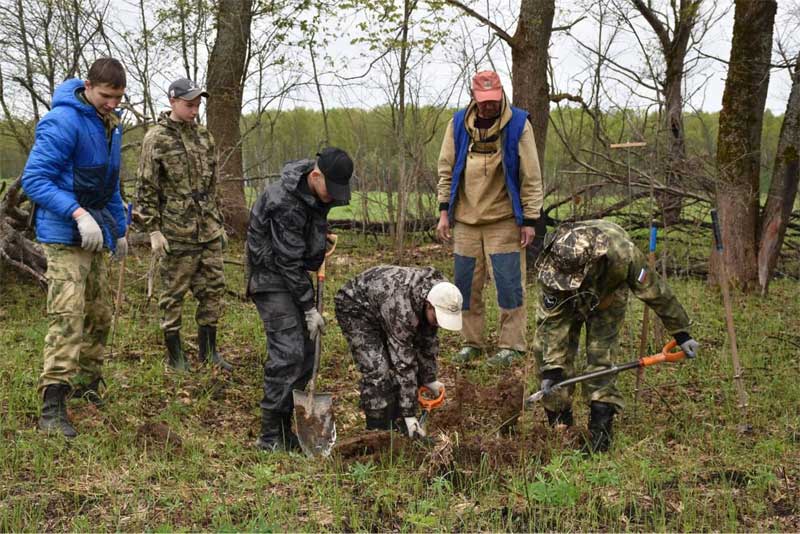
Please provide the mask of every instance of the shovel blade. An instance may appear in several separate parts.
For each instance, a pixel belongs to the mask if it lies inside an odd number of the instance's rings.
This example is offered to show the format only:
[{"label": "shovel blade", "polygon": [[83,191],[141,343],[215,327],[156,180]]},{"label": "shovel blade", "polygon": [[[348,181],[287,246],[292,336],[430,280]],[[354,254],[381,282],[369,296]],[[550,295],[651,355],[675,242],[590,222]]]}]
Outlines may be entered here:
[{"label": "shovel blade", "polygon": [[298,439],[304,453],[310,457],[329,457],[336,440],[336,432],[333,408],[332,395],[328,393],[309,393],[294,389],[293,394],[295,419]]}]

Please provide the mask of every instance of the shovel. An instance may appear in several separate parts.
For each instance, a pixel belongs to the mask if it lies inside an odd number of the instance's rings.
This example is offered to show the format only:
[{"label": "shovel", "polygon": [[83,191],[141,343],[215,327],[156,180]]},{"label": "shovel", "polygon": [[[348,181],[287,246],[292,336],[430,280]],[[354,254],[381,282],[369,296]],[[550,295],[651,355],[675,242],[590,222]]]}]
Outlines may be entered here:
[{"label": "shovel", "polygon": [[[293,390],[294,410],[297,433],[301,448],[308,457],[328,457],[336,440],[336,432],[332,402],[332,394],[316,392],[315,385],[320,363],[322,333],[317,338],[315,346],[315,354],[312,375],[308,385],[308,391]],[[329,234],[328,238],[331,243],[331,247],[326,253],[322,264],[317,272],[317,309],[321,315],[323,311],[323,297],[325,274],[325,262],[335,249],[337,235]]]},{"label": "shovel", "polygon": [[[676,340],[672,340],[664,346],[661,353],[644,357],[622,364],[613,366],[609,368],[588,373],[564,380],[552,386],[552,389],[571,385],[591,379],[610,375],[614,375],[626,370],[642,368],[665,362],[676,362],[685,358],[685,354],[683,351],[671,352],[671,350],[677,346]],[[545,396],[544,392],[540,390],[527,398],[525,402],[526,408],[531,408],[534,404]]]}]

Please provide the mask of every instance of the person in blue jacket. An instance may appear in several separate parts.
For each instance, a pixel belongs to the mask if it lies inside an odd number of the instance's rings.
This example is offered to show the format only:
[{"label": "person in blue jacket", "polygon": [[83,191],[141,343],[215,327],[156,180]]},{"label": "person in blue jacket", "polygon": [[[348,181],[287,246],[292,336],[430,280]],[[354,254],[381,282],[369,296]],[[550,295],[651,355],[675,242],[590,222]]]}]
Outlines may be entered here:
[{"label": "person in blue jacket", "polygon": [[125,92],[126,74],[121,62],[111,58],[100,58],[89,69],[87,80],[68,79],[55,89],[50,110],[37,124],[34,143],[22,175],[22,187],[35,206],[36,238],[43,246],[47,260],[47,310],[49,325],[44,344],[44,367],[38,386],[43,402],[39,426],[42,431],[58,433],[70,438],[78,435],[66,412],[66,401],[69,395],[84,397],[98,405],[103,404],[98,389],[102,380],[103,349],[109,332],[112,314],[106,250],[119,259],[127,254],[126,215],[120,193],[121,121],[117,108]]}]

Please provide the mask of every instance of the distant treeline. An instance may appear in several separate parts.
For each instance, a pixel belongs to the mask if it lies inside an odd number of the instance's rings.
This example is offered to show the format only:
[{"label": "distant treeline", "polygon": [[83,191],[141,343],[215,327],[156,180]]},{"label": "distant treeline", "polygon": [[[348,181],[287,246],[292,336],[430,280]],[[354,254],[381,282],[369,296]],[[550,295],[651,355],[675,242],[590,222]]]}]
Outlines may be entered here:
[{"label": "distant treeline", "polygon": [[[628,110],[602,113],[600,121],[605,135],[597,135],[594,122],[588,113],[578,108],[551,109],[551,126],[548,133],[544,174],[548,186],[562,180],[562,172],[577,169],[561,137],[579,157],[589,160],[606,150],[605,142],[648,141],[648,148],[631,152],[631,165],[647,168],[655,164],[659,151],[658,117]],[[327,140],[322,113],[315,110],[298,108],[282,112],[269,111],[262,114],[259,121],[255,114],[244,115],[242,121],[245,178],[255,179],[277,174],[285,161],[314,155]],[[396,114],[390,107],[377,107],[369,110],[340,108],[327,111],[328,144],[337,145],[350,151],[356,161],[364,189],[392,189],[392,181],[396,179],[395,165],[401,145],[396,135]],[[406,122],[406,150],[419,176],[418,189],[430,190],[436,179],[436,162],[445,128],[455,109],[444,110],[424,106],[408,111]],[[708,164],[715,159],[718,113],[697,112],[685,115],[685,128],[689,158]],[[24,167],[26,155],[14,138],[7,124],[0,122],[0,177],[12,177],[18,175]],[[783,115],[774,115],[768,109],[764,115],[762,149],[762,190],[769,181]],[[143,133],[141,128],[137,128],[124,138],[124,145],[131,145],[125,153],[123,175],[129,192],[132,188],[138,157],[138,145]]]}]

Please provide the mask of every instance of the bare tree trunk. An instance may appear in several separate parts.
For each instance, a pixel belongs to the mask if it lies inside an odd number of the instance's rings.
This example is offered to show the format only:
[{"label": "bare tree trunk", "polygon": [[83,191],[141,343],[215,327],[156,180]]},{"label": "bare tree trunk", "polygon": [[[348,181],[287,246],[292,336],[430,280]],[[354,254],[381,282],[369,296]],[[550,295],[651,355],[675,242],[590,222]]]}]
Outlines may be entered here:
[{"label": "bare tree trunk", "polygon": [[[666,66],[666,74],[661,89],[664,100],[664,130],[667,137],[667,163],[665,182],[667,188],[680,187],[683,179],[686,156],[685,136],[683,118],[683,86],[685,63],[691,32],[698,20],[700,6],[703,0],[681,0],[675,12],[674,28],[668,28],[669,19],[663,19],[648,1],[646,5],[644,0],[631,0],[634,6],[644,18],[657,36]],[[672,193],[662,192],[657,195],[657,200],[664,217],[664,224],[670,226],[679,221],[682,208],[682,198]]]},{"label": "bare tree trunk", "polygon": [[758,279],[762,294],[766,295],[769,283],[774,273],[797,192],[800,175],[800,55],[798,55],[792,78],[792,87],[782,124],[768,197],[762,213],[762,218],[758,256]]},{"label": "bare tree trunk", "polygon": [[395,239],[395,252],[398,257],[403,253],[405,241],[409,182],[408,175],[406,136],[405,124],[406,120],[406,79],[408,67],[408,60],[410,52],[408,43],[409,21],[414,7],[409,0],[404,0],[404,12],[401,31],[398,90],[398,111],[396,121],[396,141],[399,149],[397,203],[397,221]]},{"label": "bare tree trunk", "polygon": [[514,100],[514,105],[529,112],[536,143],[540,167],[544,168],[545,147],[549,117],[550,93],[547,68],[549,55],[548,50],[555,10],[555,0],[522,0],[517,28],[510,44],[512,51],[512,81]]},{"label": "bare tree trunk", "polygon": [[217,35],[209,60],[207,86],[211,96],[208,100],[208,127],[215,139],[219,151],[220,175],[219,192],[226,224],[235,235],[244,236],[247,227],[248,215],[244,193],[244,181],[237,179],[243,176],[240,123],[243,89],[243,79],[247,57],[252,15],[252,0],[219,0],[216,16]]},{"label": "bare tree trunk", "polygon": [[759,230],[759,183],[761,130],[768,86],[774,21],[777,5],[776,0],[763,0],[755,3],[750,0],[736,0],[731,54],[719,122],[717,158],[718,180],[717,201],[725,246],[723,260],[727,267],[731,283],[747,292],[753,289],[757,281],[757,234]]}]

